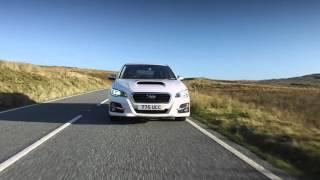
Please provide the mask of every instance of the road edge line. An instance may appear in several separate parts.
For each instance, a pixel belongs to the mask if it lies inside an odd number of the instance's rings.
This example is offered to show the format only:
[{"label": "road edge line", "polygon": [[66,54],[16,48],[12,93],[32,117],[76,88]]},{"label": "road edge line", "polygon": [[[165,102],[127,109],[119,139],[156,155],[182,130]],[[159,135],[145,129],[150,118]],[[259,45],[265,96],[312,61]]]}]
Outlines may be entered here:
[{"label": "road edge line", "polygon": [[282,178],[281,178],[265,168],[251,159],[240,152],[217,137],[213,135],[213,134],[201,127],[190,119],[186,119],[186,123],[187,122],[204,134],[208,136],[209,138],[213,140],[220,145],[236,156],[243,161],[268,178],[272,180],[282,180]]},{"label": "road edge line", "polygon": [[78,96],[87,94],[95,92],[105,90],[109,88],[101,88],[103,89],[94,90],[86,92],[80,93],[81,94],[76,94],[64,97],[43,102],[32,104],[20,107],[15,108],[2,111],[0,111],[0,115],[1,114],[17,110],[26,108],[36,106],[43,104],[44,104],[57,101],[70,98]]},{"label": "road edge line", "polygon": [[106,99],[97,104],[96,106],[100,106],[105,103],[109,101],[109,98]]},{"label": "road edge line", "polygon": [[0,164],[0,173],[7,168],[16,162],[20,159],[25,156],[33,150],[37,148],[39,146],[44,143],[51,138],[56,135],[64,129],[69,126],[73,123],[78,120],[82,117],[82,115],[78,115],[72,119],[54,130],[41,138],[21,151],[14,155]]}]

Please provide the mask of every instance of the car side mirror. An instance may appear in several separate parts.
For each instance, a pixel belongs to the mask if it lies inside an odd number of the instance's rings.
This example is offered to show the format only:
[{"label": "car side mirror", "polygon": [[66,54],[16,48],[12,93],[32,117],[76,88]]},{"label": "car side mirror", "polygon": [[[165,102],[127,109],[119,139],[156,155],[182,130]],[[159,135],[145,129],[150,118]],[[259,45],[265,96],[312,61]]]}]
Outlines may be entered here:
[{"label": "car side mirror", "polygon": [[108,79],[113,81],[116,80],[116,75],[114,74],[110,74],[106,77],[108,77]]},{"label": "car side mirror", "polygon": [[184,79],[184,77],[180,76],[176,77],[179,79],[177,80],[183,81]]}]

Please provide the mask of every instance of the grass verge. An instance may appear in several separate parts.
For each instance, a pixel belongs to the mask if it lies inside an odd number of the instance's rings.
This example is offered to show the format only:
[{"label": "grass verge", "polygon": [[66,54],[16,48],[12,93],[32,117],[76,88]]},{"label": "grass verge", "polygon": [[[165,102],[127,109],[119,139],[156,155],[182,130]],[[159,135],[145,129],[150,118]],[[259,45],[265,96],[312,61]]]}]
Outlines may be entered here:
[{"label": "grass verge", "polygon": [[[278,91],[283,91],[283,89],[278,87],[269,87],[275,96],[270,96],[270,92],[263,86],[250,84],[249,87],[243,87],[240,83],[224,85],[223,91],[221,91],[215,86],[222,86],[211,82],[192,81],[187,83],[191,93],[191,104],[192,116],[206,124],[211,128],[238,143],[244,146],[272,164],[285,170],[295,175],[308,179],[317,179],[320,174],[320,133],[318,125],[314,120],[319,117],[314,117],[317,112],[310,113],[313,117],[297,116],[304,117],[304,122],[298,119],[295,115],[303,110],[295,111],[297,105],[302,107],[302,104],[306,104],[317,103],[311,98],[307,97],[307,99],[313,102],[300,101],[296,101],[297,92],[292,93],[293,89],[286,89],[288,96],[282,100],[279,96]],[[310,90],[309,93],[313,93],[314,97],[318,97],[318,91]],[[311,110],[316,111],[317,108],[311,107],[307,110],[305,106],[306,112]],[[278,99],[276,107],[272,102]],[[282,107],[285,104],[294,104],[290,106]],[[252,97],[242,97],[245,96],[250,96],[250,92]],[[305,93],[305,89],[300,93]],[[237,97],[237,93],[242,95]],[[263,97],[265,94],[268,98]],[[263,102],[267,100],[271,102]],[[232,90],[232,95],[229,91]],[[305,120],[310,120],[308,123]]]},{"label": "grass verge", "polygon": [[41,66],[24,63],[11,62],[7,61],[0,61],[0,110],[34,103],[41,102],[87,91],[108,87],[112,83],[105,77],[112,72],[108,71],[73,68],[69,67],[45,66]]}]

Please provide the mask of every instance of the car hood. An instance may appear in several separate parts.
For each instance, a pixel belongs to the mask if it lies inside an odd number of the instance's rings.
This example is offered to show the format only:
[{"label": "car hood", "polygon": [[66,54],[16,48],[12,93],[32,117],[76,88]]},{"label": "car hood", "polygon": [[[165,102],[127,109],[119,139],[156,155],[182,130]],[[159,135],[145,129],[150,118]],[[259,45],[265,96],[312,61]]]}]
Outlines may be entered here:
[{"label": "car hood", "polygon": [[132,79],[118,79],[113,83],[112,87],[119,90],[123,91],[127,93],[138,92],[165,92],[173,94],[187,89],[187,87],[179,80],[154,80],[150,79],[146,80]]}]

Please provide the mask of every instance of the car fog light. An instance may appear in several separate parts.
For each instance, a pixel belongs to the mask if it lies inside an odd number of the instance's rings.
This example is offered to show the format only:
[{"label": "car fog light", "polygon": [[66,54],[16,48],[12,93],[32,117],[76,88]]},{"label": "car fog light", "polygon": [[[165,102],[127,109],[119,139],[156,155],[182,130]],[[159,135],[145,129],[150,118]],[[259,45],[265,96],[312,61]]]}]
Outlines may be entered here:
[{"label": "car fog light", "polygon": [[189,103],[183,103],[185,104],[181,104],[179,108],[177,109],[178,113],[186,113],[190,111],[189,108],[190,110],[189,105],[190,107]]},{"label": "car fog light", "polygon": [[124,109],[120,103],[112,102],[110,104],[110,111],[112,112],[123,113],[124,111]]}]

